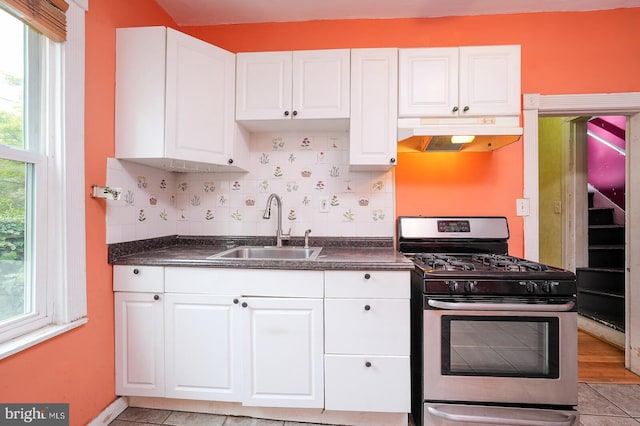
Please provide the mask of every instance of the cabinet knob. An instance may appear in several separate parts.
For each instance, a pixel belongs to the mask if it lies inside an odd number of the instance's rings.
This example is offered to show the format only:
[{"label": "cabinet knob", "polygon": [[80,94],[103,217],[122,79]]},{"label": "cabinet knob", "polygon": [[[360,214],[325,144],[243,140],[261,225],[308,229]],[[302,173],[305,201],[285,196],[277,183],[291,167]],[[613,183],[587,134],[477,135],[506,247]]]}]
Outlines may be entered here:
[{"label": "cabinet knob", "polygon": [[459,108],[458,106],[454,106],[452,110],[452,112],[458,112]]},{"label": "cabinet knob", "polygon": [[395,164],[396,162],[396,158],[390,158],[390,162],[391,164]]},{"label": "cabinet knob", "polygon": [[365,273],[364,275],[364,279],[369,280],[371,277],[372,276],[368,273]]},{"label": "cabinet knob", "polygon": [[369,305],[365,305],[364,308],[365,311],[369,311],[371,310],[371,306]]},{"label": "cabinet knob", "polygon": [[233,164],[234,160],[232,159],[228,159],[228,164]]},{"label": "cabinet knob", "polygon": [[289,111],[285,111],[284,114],[284,116],[289,116],[290,112],[289,114]]},{"label": "cabinet knob", "polygon": [[464,106],[463,111],[464,112],[465,112],[469,111],[470,107],[468,106]]},{"label": "cabinet knob", "polygon": [[243,302],[241,306],[244,308],[245,308],[249,305],[245,302]]},{"label": "cabinet knob", "polygon": [[133,273],[134,275],[138,275],[140,273],[139,269],[135,268],[133,271]]},{"label": "cabinet knob", "polygon": [[156,294],[156,295],[153,296],[153,299],[157,301],[158,300],[160,299],[160,296]]},{"label": "cabinet knob", "polygon": [[298,114],[298,112],[294,110],[292,113],[293,116],[297,116]]},{"label": "cabinet knob", "polygon": [[372,366],[371,362],[367,361],[366,363],[365,361],[365,365],[368,369],[369,368]]},{"label": "cabinet knob", "polygon": [[233,303],[236,304],[240,303],[239,302],[239,301],[236,297],[234,300],[233,298]]}]

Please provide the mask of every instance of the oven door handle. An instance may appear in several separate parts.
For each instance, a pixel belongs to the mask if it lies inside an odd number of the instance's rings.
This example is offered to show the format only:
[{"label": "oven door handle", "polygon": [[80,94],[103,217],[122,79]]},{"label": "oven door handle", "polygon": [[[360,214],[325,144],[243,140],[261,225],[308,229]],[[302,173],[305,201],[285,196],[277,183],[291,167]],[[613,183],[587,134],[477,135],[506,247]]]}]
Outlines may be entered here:
[{"label": "oven door handle", "polygon": [[495,411],[489,412],[482,414],[483,408],[479,407],[475,410],[479,414],[474,414],[466,412],[447,412],[448,407],[434,406],[429,406],[427,409],[430,415],[454,422],[467,423],[477,423],[497,425],[511,425],[534,426],[572,426],[577,418],[574,414],[562,413],[554,413],[557,418],[553,419],[541,417],[538,419],[528,416],[524,419],[520,419],[514,416],[505,415],[508,411],[500,415]]},{"label": "oven door handle", "polygon": [[562,304],[538,304],[516,303],[480,303],[458,302],[452,302],[430,299],[428,299],[428,305],[435,308],[449,310],[485,311],[511,311],[534,312],[567,312],[572,310],[575,306],[574,302],[570,302]]}]

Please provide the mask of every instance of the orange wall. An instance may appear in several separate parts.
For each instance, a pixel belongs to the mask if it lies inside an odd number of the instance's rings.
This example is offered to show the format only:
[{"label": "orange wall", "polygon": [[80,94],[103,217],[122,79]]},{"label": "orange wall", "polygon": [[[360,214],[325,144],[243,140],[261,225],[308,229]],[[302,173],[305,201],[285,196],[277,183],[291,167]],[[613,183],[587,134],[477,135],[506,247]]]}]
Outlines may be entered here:
[{"label": "orange wall", "polygon": [[[15,355],[0,361],[0,401],[24,403],[70,403],[70,425],[85,425],[114,400],[114,344],[112,270],[108,264],[105,229],[105,203],[86,197],[88,317],[90,321],[86,325]],[[106,158],[114,153],[114,113],[115,27],[153,24],[176,25],[152,0],[90,0],[90,10],[86,16],[86,143],[85,148],[86,170],[86,186],[106,183]]]},{"label": "orange wall", "polygon": [[[602,12],[395,20],[369,20],[190,27],[183,30],[232,51],[282,50],[351,47],[376,47],[445,46],[516,43],[522,45],[523,92],[547,94],[640,91],[640,56],[634,54],[640,41],[640,8]],[[81,328],[0,362],[0,402],[71,402],[71,425],[83,425],[114,400],[113,322],[113,299],[111,289],[111,269],[107,262],[105,238],[105,203],[87,197],[87,263],[89,323]],[[522,221],[515,216],[515,199],[522,196],[522,145],[517,143],[490,154],[400,154],[397,170],[397,214],[499,214],[508,216],[511,229],[511,249],[513,254],[522,254]],[[86,185],[105,183],[106,158],[114,154],[114,111],[115,28],[121,26],[166,25],[175,27],[173,21],[151,0],[91,0],[87,16],[86,111]]]},{"label": "orange wall", "polygon": [[[423,47],[501,44],[520,44],[522,48],[522,92],[548,94],[623,92],[640,91],[640,56],[634,54],[640,41],[640,8],[593,12],[551,13],[417,19],[318,21],[298,23],[276,23],[182,28],[186,32],[234,52],[250,51],[361,47]],[[396,197],[397,215],[507,215],[511,234],[509,246],[512,255],[522,256],[524,251],[523,222],[516,214],[516,199],[523,196],[523,162],[522,141],[490,154],[433,154],[399,153],[396,171]]]}]

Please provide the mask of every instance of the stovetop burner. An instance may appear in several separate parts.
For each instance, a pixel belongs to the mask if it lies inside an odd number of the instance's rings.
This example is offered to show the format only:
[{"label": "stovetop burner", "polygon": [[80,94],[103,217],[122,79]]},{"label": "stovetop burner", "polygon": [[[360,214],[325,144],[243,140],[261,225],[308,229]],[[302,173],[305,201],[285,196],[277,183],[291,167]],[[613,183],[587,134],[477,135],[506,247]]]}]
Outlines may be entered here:
[{"label": "stovetop burner", "polygon": [[414,262],[426,270],[437,272],[441,272],[448,271],[452,272],[459,271],[473,271],[485,273],[492,273],[513,272],[525,274],[529,272],[533,273],[561,271],[559,269],[543,264],[508,255],[488,253],[480,254],[465,254],[419,253],[414,256]]},{"label": "stovetop burner", "polygon": [[509,235],[506,217],[427,217],[399,217],[398,242],[399,250],[414,259],[416,282],[422,286],[425,294],[440,294],[473,296],[480,295],[540,297],[565,296],[571,298],[576,294],[575,273],[566,270],[509,255],[507,241]]}]

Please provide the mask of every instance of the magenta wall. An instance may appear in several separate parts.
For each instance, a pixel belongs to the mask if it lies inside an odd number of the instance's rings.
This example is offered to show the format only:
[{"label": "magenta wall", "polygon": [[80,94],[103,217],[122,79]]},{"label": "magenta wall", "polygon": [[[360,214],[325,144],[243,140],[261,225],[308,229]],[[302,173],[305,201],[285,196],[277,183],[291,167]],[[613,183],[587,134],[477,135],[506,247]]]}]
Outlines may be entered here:
[{"label": "magenta wall", "polygon": [[[591,136],[588,136],[588,182],[617,205],[623,209],[625,208],[625,168],[626,160],[625,156],[608,147]],[[587,126],[588,131],[625,150],[625,142],[624,135],[626,128],[626,116],[600,116],[600,125],[590,121]]]}]

